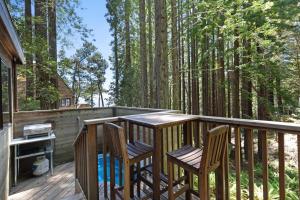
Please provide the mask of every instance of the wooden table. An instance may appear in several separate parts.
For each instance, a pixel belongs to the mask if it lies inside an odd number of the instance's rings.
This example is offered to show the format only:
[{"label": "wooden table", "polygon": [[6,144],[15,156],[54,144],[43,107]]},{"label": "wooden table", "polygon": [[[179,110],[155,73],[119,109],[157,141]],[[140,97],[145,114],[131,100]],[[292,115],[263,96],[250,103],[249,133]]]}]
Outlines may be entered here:
[{"label": "wooden table", "polygon": [[162,142],[161,138],[163,132],[162,129],[183,124],[184,144],[192,144],[192,130],[191,125],[193,121],[198,121],[199,116],[191,115],[180,114],[164,113],[148,113],[150,114],[133,115],[120,117],[120,119],[129,122],[129,138],[130,142],[133,142],[133,124],[153,129],[153,141],[154,147],[153,145],[154,150],[152,162],[153,162],[153,181],[154,185],[153,192],[153,200],[160,200],[160,183],[160,174],[162,170],[161,165],[162,160],[161,156],[162,152]]}]

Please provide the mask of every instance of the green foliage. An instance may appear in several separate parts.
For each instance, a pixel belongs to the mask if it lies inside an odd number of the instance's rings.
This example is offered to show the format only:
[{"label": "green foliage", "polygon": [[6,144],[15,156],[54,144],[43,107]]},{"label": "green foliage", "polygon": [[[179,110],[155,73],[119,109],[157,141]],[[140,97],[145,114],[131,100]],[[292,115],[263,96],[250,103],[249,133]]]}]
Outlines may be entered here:
[{"label": "green foliage", "polygon": [[23,111],[39,110],[40,110],[40,102],[39,100],[35,100],[31,98],[19,98],[19,109]]},{"label": "green foliage", "polygon": [[108,63],[92,42],[85,41],[82,46],[82,47],[76,50],[75,54],[70,57],[66,56],[63,50],[60,51],[59,54],[60,61],[58,65],[59,66],[58,71],[60,76],[63,77],[66,82],[71,88],[73,92],[75,99],[75,104],[77,104],[80,97],[84,97],[86,101],[88,101],[91,106],[94,106],[94,102],[93,99],[95,94],[99,94],[104,92],[103,85],[105,81],[105,72],[108,67]]}]

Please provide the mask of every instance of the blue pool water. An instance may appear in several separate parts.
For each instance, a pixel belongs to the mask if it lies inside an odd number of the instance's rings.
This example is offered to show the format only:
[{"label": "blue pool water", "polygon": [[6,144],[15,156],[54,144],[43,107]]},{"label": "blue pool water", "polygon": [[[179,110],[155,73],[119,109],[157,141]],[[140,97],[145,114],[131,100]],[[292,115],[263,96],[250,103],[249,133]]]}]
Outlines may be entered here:
[{"label": "blue pool water", "polygon": [[[104,167],[103,158],[103,154],[98,154],[98,181],[99,183],[103,183],[104,181],[104,169],[103,165]],[[119,180],[119,161],[117,160],[115,160],[115,180],[117,184]],[[107,168],[107,175],[108,183],[110,180],[110,158],[111,157],[107,156],[107,166],[106,164]]]}]

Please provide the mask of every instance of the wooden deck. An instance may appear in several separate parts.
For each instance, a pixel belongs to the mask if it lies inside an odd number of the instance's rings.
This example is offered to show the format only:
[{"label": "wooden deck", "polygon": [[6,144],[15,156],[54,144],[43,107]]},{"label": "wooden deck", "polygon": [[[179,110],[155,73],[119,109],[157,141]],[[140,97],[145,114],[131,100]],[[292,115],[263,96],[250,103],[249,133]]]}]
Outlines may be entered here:
[{"label": "wooden deck", "polygon": [[[74,164],[74,162],[70,162],[62,165],[60,165],[54,168],[54,174],[52,177],[49,173],[40,177],[33,178],[22,181],[15,187],[13,187],[10,193],[9,200],[85,200],[82,194],[75,194]],[[104,194],[103,185],[100,185],[99,190],[100,194],[99,195],[99,199],[104,199]],[[149,188],[142,186],[142,196],[149,192]],[[161,197],[161,199],[167,200],[167,193],[164,193]],[[177,199],[184,200],[183,195]],[[199,199],[194,197],[193,197],[193,199]]]},{"label": "wooden deck", "polygon": [[10,193],[9,200],[51,200],[57,199],[62,200],[60,199],[67,200],[84,200],[82,194],[75,195],[74,163],[70,162],[62,165],[60,165],[54,168],[54,174],[52,177],[49,173],[40,177],[28,179],[28,180],[21,182],[15,187],[13,187]]}]

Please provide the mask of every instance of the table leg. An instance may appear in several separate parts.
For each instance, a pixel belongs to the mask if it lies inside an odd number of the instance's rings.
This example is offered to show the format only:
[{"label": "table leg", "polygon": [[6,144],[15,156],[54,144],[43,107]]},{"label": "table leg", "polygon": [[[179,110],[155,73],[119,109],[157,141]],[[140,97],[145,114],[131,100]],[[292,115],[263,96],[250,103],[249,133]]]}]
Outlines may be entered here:
[{"label": "table leg", "polygon": [[153,199],[155,200],[159,200],[160,198],[160,180],[161,164],[162,160],[161,159],[161,129],[156,129],[154,130],[153,139],[154,144],[153,163]]},{"label": "table leg", "polygon": [[[130,166],[130,181],[131,179],[130,188],[130,197],[133,198],[134,196],[134,183],[133,185],[134,177],[134,167],[132,166]],[[133,143],[134,141],[134,129],[133,124],[129,122],[129,130],[128,135],[129,139],[129,143]]]}]

